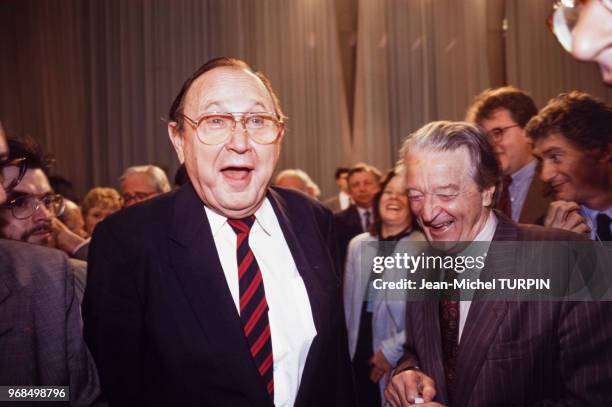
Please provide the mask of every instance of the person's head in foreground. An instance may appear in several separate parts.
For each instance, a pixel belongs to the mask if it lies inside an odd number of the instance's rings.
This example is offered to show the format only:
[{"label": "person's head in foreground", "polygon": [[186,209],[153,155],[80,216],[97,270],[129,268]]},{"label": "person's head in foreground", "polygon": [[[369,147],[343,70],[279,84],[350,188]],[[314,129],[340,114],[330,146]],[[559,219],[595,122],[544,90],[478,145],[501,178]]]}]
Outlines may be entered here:
[{"label": "person's head in foreground", "polygon": [[565,50],[579,60],[596,62],[599,66],[603,81],[612,85],[612,0],[556,0],[553,6],[553,11],[549,21],[551,29]]},{"label": "person's head in foreground", "polygon": [[473,124],[461,122],[437,121],[429,123],[412,134],[403,142],[400,152],[404,166],[404,184],[407,190],[411,211],[429,241],[472,241],[484,227],[491,213],[491,207],[496,199],[496,188],[501,178],[501,172],[492,147],[480,128]]},{"label": "person's head in foreground", "polygon": [[123,205],[123,201],[120,195],[115,189],[111,188],[96,187],[89,191],[83,200],[82,207],[85,223],[85,229],[88,234],[91,235],[96,225],[108,216],[121,209]]},{"label": "person's head in foreground", "polygon": [[222,57],[209,61],[191,76],[185,83],[170,109],[168,129],[169,135],[181,163],[185,164],[189,177],[198,196],[209,208],[226,217],[241,218],[251,215],[259,208],[266,195],[267,188],[277,163],[284,132],[284,116],[277,98],[267,78],[244,62],[233,58]]},{"label": "person's head in foreground", "polygon": [[569,93],[564,93],[550,100],[537,116],[528,123],[526,130],[535,145],[534,152],[542,162],[541,179],[552,186],[557,199],[576,202],[594,209],[606,210],[610,205],[612,186],[612,107],[600,100],[583,92],[574,91]]},{"label": "person's head in foreground", "polygon": [[130,167],[126,169],[119,179],[121,192],[125,208],[140,202],[154,197],[160,194],[170,191],[170,185],[166,173],[159,167],[152,165],[143,165]]},{"label": "person's head in foreground", "polygon": [[6,188],[8,192],[6,201],[0,208],[0,237],[53,247],[54,241],[51,229],[51,221],[63,212],[63,198],[53,192],[48,180],[47,175],[51,160],[43,155],[41,147],[31,138],[21,140],[13,139],[8,140],[10,166],[6,165],[2,170]]}]

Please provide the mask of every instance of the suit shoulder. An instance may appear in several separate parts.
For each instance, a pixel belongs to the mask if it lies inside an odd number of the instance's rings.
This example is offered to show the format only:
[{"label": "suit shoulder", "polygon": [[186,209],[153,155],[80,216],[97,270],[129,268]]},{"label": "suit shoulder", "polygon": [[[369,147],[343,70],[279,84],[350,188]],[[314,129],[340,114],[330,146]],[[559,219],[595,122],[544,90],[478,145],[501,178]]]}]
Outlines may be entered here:
[{"label": "suit shoulder", "polygon": [[535,225],[519,224],[518,229],[519,233],[518,238],[522,241],[588,241],[589,239],[579,234],[570,231],[559,229],[551,228]]},{"label": "suit shoulder", "polygon": [[116,231],[125,232],[132,234],[138,234],[147,233],[153,227],[161,222],[164,222],[171,218],[176,195],[176,191],[169,192],[120,210],[109,216],[100,223],[96,228],[102,225],[105,228],[110,228]]},{"label": "suit shoulder", "polygon": [[290,205],[292,209],[298,208],[302,208],[305,210],[312,211],[316,214],[327,217],[332,215],[331,211],[322,203],[299,191],[292,189],[274,186],[270,188],[282,197]]}]

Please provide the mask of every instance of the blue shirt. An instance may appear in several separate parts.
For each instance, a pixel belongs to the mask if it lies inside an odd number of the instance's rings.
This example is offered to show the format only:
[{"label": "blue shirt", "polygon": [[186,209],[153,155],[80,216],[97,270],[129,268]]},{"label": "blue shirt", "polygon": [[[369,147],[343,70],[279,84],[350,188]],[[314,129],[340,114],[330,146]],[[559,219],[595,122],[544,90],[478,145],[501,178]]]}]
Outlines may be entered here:
[{"label": "blue shirt", "polygon": [[[587,207],[581,204],[581,213],[586,218],[587,223],[591,230],[590,235],[590,240],[600,240],[597,235],[597,221],[596,219],[598,214],[603,213],[612,218],[612,206],[605,211],[598,211]],[[610,228],[612,233],[612,222]]]},{"label": "blue shirt", "polygon": [[537,164],[537,160],[534,159],[513,174],[511,174],[512,182],[509,187],[509,191],[511,203],[512,220],[518,222],[525,201],[532,181],[536,171]]}]

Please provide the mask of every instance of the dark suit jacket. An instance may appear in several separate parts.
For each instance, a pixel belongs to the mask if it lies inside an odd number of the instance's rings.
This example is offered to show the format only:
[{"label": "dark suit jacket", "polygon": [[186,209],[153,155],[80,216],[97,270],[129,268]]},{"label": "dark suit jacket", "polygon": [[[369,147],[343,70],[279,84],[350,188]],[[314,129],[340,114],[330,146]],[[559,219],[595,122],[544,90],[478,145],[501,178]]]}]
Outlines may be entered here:
[{"label": "dark suit jacket", "polygon": [[[75,276],[65,254],[59,251],[25,243],[0,239],[0,385],[46,385],[70,386],[71,406],[88,406],[99,396],[99,385],[98,376],[91,356],[86,348],[81,329],[80,302],[75,290]],[[25,405],[28,403],[16,403],[16,405]]]},{"label": "dark suit jacket", "polygon": [[[177,190],[118,212],[96,226],[90,249],[88,284],[84,302],[85,337],[98,364],[103,392],[114,406],[160,405],[177,406],[273,406],[249,352],[242,325],[226,281],[203,205],[190,183]],[[329,248],[334,246],[331,212],[297,192],[284,189],[271,189],[268,195],[307,290],[317,332],[307,358],[295,406],[353,406],[353,391],[339,284]]]},{"label": "dark suit jacket", "polygon": [[520,214],[519,223],[526,224],[540,224],[541,220],[545,217],[549,205],[552,200],[552,196],[550,186],[540,180],[539,175],[537,170],[531,183]]},{"label": "dark suit jacket", "polygon": [[348,246],[352,238],[364,232],[358,210],[356,205],[352,204],[346,209],[334,214],[334,220],[337,236],[339,259],[338,259],[343,270],[346,260]]},{"label": "dark suit jacket", "polygon": [[[472,302],[460,342],[456,367],[455,397],[450,406],[455,407],[524,406],[612,406],[612,303],[584,302],[538,302],[482,301]],[[398,368],[418,365],[423,372],[434,379],[437,389],[436,402],[449,403],[443,367],[438,302],[409,303],[407,310],[407,338],[405,355]],[[570,232],[533,226],[518,225],[504,217],[499,217],[499,223],[487,258],[491,259],[495,241],[577,240],[579,236]],[[515,259],[514,254],[496,251],[497,271],[506,277],[511,276]],[[547,260],[535,253],[530,260],[534,267],[539,267]],[[484,270],[490,265],[488,259]]]}]

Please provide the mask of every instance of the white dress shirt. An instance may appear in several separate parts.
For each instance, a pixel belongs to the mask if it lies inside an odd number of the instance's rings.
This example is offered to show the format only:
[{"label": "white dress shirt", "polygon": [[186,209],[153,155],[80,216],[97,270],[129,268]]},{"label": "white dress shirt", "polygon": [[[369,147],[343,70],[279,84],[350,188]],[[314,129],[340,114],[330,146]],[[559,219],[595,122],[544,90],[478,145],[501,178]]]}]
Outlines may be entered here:
[{"label": "white dress shirt", "polygon": [[[264,284],[266,299],[269,306],[268,316],[270,325],[273,351],[274,403],[276,407],[294,406],[307,356],[313,339],[316,334],[309,298],[302,278],[298,271],[272,206],[267,198],[255,213],[256,219],[249,236],[249,244],[260,268]],[[236,234],[228,223],[226,218],[205,207],[205,212],[210,224],[217,251],[237,312],[239,312],[239,286],[236,250]]]},{"label": "white dress shirt", "polygon": [[350,195],[349,195],[343,191],[340,191],[338,195],[340,210],[344,210],[348,208],[351,204],[351,200]]},{"label": "white dress shirt", "polygon": [[[497,227],[498,221],[493,211],[491,211],[489,217],[486,222],[482,230],[478,234],[473,241],[487,242],[491,242],[495,233]],[[471,304],[471,301],[460,301],[459,323],[458,342],[459,344],[461,337],[467,318]],[[487,249],[488,252],[488,246]]]}]

